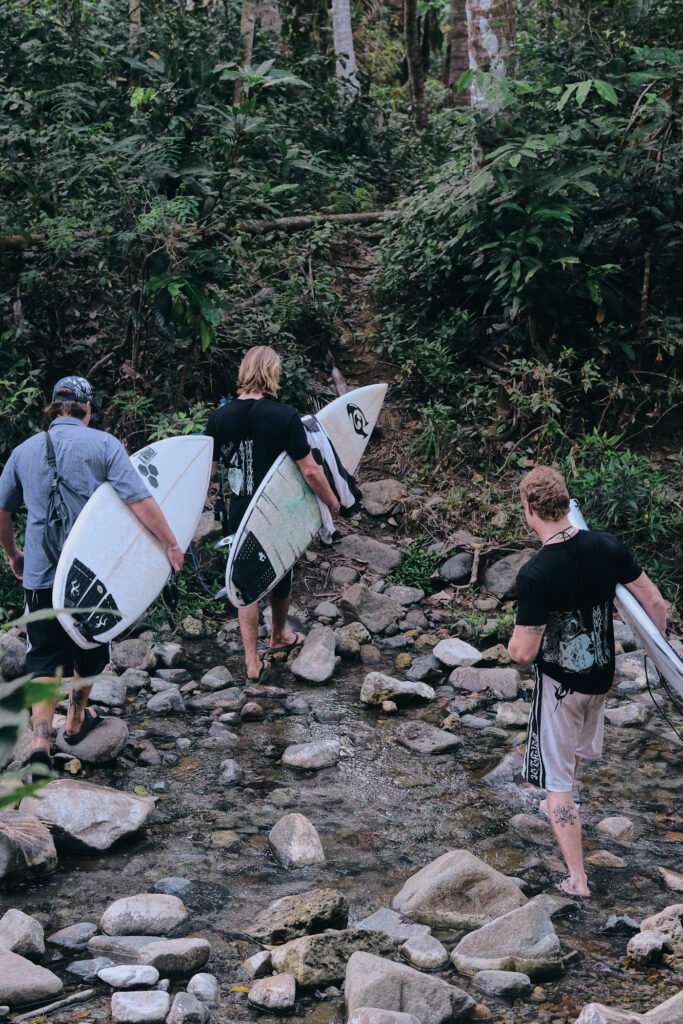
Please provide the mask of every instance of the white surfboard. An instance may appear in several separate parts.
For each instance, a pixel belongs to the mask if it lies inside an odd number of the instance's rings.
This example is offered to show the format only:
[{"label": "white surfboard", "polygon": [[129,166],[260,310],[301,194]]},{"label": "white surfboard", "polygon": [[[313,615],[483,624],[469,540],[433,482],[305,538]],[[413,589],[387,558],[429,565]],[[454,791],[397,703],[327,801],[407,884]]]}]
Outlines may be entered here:
[{"label": "white surfboard", "polygon": [[[76,617],[64,611],[57,615],[61,625],[79,646],[86,649],[113,639],[135,622],[159,595],[169,577],[170,566],[163,547],[142,524],[109,484],[105,483],[96,490],[81,511],[61,553],[53,586],[53,607],[58,608],[97,608],[96,612]],[[132,463],[159,504],[183,551],[189,546],[204,506],[210,476],[213,447],[212,439],[201,434],[167,439],[152,443],[131,456]]]},{"label": "white surfboard", "polygon": [[[237,607],[251,604],[268,593],[289,570],[308,547],[322,525],[317,499],[304,480],[294,461],[284,452],[275,462],[256,491],[233,539],[226,569],[226,588],[229,599]],[[355,473],[379,415],[387,389],[387,384],[376,384],[353,390],[329,403],[315,416],[333,445],[342,464],[350,475]]]},{"label": "white surfboard", "polygon": [[[665,679],[683,698],[683,661],[661,633],[641,605],[629,590],[621,584],[616,585],[615,603],[620,615],[632,631],[645,652]],[[577,502],[573,498],[570,503],[569,519],[574,526],[583,530],[588,529]]]}]

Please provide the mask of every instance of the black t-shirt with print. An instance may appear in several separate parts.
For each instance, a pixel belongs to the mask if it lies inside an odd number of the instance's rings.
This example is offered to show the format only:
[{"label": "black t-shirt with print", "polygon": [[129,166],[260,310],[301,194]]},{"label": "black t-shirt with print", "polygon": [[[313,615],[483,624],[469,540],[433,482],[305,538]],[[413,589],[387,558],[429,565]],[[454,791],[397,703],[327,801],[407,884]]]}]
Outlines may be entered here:
[{"label": "black t-shirt with print", "polygon": [[612,685],[615,662],[612,605],[617,583],[627,584],[633,581],[643,572],[624,544],[611,534],[594,531],[580,531],[568,540],[545,546],[520,570],[517,579],[518,613],[516,623],[522,626],[546,625],[546,629],[536,661],[539,671],[553,678],[567,689],[588,694],[606,693]]},{"label": "black t-shirt with print", "polygon": [[291,407],[270,398],[256,399],[237,399],[213,411],[210,415],[205,433],[214,439],[214,461],[221,459],[227,463],[229,484],[232,494],[228,524],[229,532],[235,530],[247,509],[252,497],[275,460],[284,451],[294,460],[300,460],[309,453],[310,449],[300,415]]}]

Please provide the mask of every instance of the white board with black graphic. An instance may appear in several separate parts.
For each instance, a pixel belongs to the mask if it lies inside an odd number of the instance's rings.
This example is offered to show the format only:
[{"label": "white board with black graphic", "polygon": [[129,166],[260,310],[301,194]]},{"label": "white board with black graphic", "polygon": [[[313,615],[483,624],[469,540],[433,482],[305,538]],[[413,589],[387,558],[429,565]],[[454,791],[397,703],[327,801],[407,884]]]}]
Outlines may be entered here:
[{"label": "white board with black graphic", "polygon": [[[316,497],[305,482],[295,462],[284,453],[276,460],[257,490],[234,536],[226,569],[226,585],[229,599],[237,607],[253,603],[269,592],[302,555],[321,528],[321,517]],[[350,475],[355,474],[379,415],[388,386],[382,383],[359,388],[336,399],[315,415],[332,443],[343,466]]]},{"label": "white board with black graphic", "polygon": [[[66,609],[93,608],[98,610],[79,616],[64,611],[57,616],[62,626],[80,647],[87,648],[112,640],[135,622],[160,594],[170,574],[170,566],[163,547],[142,524],[109,484],[105,483],[98,488],[83,508],[67,540],[58,563],[53,588],[53,607]],[[152,443],[133,455],[131,461],[162,510],[183,551],[189,546],[204,506],[210,475],[213,447],[212,438],[194,435],[185,437],[175,437]]]}]

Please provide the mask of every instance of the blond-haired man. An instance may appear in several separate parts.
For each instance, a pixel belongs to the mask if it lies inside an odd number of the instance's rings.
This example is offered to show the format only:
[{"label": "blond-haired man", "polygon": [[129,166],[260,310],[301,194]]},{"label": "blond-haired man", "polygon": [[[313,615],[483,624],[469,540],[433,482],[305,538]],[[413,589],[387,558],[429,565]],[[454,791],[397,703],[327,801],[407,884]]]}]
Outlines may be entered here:
[{"label": "blond-haired man", "polygon": [[617,583],[622,583],[630,590],[663,633],[666,625],[666,603],[655,585],[640,568],[627,548],[612,534],[577,530],[568,519],[569,495],[563,475],[550,467],[538,466],[522,478],[520,489],[527,524],[540,539],[542,547],[520,571],[517,578],[518,610],[516,624],[508,649],[513,660],[525,668],[534,665],[536,678],[529,721],[524,773],[526,781],[547,791],[546,808],[569,873],[558,885],[567,896],[584,897],[591,895],[584,866],[580,819],[572,793],[578,758],[599,758],[602,750],[605,697],[613,682],[615,663],[612,604]]},{"label": "blond-haired man", "polygon": [[[276,351],[268,346],[256,346],[248,350],[239,368],[236,400],[218,408],[209,417],[206,433],[214,439],[214,472],[221,457],[227,465],[229,484],[232,492],[228,521],[228,533],[234,533],[245,513],[255,492],[273,463],[282,452],[287,452],[296,463],[309,486],[328,506],[334,515],[338,513],[340,504],[323,471],[313,459],[300,416],[293,408],[277,401],[282,362]],[[304,635],[287,630],[287,616],[291,598],[291,570],[268,594],[272,610],[271,651],[291,649],[304,641]],[[258,655],[257,645],[260,610],[257,603],[238,608],[238,617],[244,649],[247,679],[258,680],[268,663]]]}]

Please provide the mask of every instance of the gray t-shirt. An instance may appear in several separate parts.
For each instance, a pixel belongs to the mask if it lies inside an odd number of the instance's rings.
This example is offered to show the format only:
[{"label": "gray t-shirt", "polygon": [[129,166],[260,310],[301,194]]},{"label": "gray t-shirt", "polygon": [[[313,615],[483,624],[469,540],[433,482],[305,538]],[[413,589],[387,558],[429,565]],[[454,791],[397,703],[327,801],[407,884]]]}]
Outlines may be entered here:
[{"label": "gray t-shirt", "polygon": [[[49,429],[55,452],[58,471],[71,487],[88,499],[103,482],[109,482],[122,500],[128,505],[150,496],[150,492],[132,464],[123,446],[113,435],[88,427],[79,419],[65,416],[55,419]],[[44,432],[29,438],[13,450],[0,476],[0,508],[15,513],[24,505],[28,512],[25,542],[24,587],[31,590],[52,587],[55,571],[44,553],[42,542],[51,476],[46,457],[46,442]]]}]

